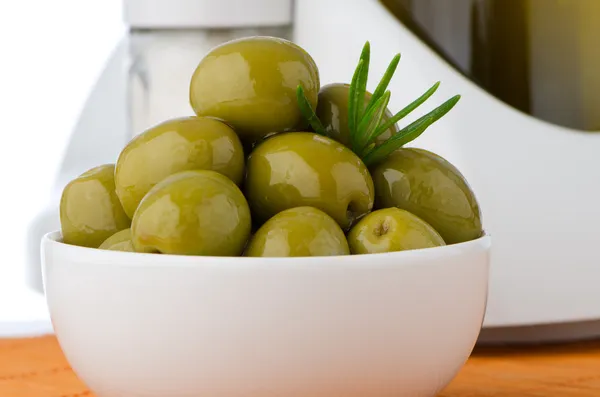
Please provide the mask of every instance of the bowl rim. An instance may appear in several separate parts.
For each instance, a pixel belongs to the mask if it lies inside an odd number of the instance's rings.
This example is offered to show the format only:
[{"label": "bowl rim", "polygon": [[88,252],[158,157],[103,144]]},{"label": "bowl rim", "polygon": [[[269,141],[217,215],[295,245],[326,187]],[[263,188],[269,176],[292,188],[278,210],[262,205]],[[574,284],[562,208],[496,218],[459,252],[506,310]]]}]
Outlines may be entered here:
[{"label": "bowl rim", "polygon": [[[184,266],[195,267],[208,264],[217,266],[254,265],[262,265],[292,266],[322,265],[325,260],[328,266],[343,265],[372,266],[376,263],[394,263],[394,266],[408,266],[417,262],[421,266],[431,261],[490,251],[491,247],[491,235],[485,232],[478,238],[465,242],[436,247],[394,252],[369,254],[304,257],[260,257],[202,256],[142,253],[106,250],[72,245],[62,242],[62,235],[59,229],[45,234],[41,239],[42,253],[42,263],[44,263],[45,252],[49,250],[77,258],[77,262],[95,264],[100,263],[122,267],[163,267]],[[370,261],[371,258],[378,261]]]}]

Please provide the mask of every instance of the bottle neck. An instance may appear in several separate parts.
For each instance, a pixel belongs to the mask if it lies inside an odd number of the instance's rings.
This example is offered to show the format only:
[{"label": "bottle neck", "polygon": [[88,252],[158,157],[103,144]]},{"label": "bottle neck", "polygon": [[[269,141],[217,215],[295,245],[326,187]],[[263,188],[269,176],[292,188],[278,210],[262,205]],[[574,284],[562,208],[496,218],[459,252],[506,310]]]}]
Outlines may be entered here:
[{"label": "bottle neck", "polygon": [[123,15],[127,26],[138,28],[161,29],[165,28],[190,29],[238,29],[288,26],[293,20],[294,4],[293,0],[123,0],[124,9]]}]

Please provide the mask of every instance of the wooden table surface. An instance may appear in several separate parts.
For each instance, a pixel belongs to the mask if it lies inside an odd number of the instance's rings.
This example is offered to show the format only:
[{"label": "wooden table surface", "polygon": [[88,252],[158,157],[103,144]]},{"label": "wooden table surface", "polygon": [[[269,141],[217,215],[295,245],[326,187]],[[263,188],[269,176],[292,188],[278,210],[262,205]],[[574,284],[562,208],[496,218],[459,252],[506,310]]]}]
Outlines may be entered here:
[{"label": "wooden table surface", "polygon": [[[600,341],[574,344],[532,347],[494,348],[478,348],[462,371],[450,386],[441,393],[440,397],[600,397]],[[46,336],[37,338],[0,340],[0,397],[94,397],[72,372],[53,336]]]},{"label": "wooden table surface", "polygon": [[471,358],[453,383],[439,397],[600,397],[600,341],[582,343],[528,347],[481,348],[476,349]]}]

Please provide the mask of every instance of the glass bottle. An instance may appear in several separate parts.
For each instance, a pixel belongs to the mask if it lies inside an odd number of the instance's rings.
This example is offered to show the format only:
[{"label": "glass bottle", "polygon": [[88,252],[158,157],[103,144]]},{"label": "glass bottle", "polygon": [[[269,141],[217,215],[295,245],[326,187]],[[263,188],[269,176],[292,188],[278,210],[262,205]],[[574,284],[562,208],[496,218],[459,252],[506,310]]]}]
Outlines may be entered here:
[{"label": "glass bottle", "polygon": [[597,42],[600,35],[600,1],[595,0],[380,0],[403,24],[459,71],[502,101],[527,114],[558,125],[585,131],[600,131],[600,50]]},{"label": "glass bottle", "polygon": [[227,41],[247,36],[266,35],[292,40],[292,0],[125,0],[125,18],[129,28],[128,44],[129,58],[127,67],[128,129],[130,138],[149,128],[170,118],[194,115],[189,103],[189,85],[192,74],[200,61],[211,48]]}]

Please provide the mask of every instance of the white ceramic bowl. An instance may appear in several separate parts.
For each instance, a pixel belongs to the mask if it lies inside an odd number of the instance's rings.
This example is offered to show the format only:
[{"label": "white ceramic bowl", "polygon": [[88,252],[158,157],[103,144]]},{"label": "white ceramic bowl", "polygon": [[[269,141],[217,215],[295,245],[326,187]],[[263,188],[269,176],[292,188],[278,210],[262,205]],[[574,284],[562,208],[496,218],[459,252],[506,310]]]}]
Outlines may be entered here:
[{"label": "white ceramic bowl", "polygon": [[60,344],[75,372],[98,397],[196,397],[275,397],[390,396],[432,397],[447,385],[467,360],[479,334],[485,312],[488,284],[490,237],[451,246],[385,254],[337,257],[289,258],[226,258],[174,256],[107,251],[71,246],[62,243],[59,232],[45,235],[42,242],[44,285],[53,325]]}]

